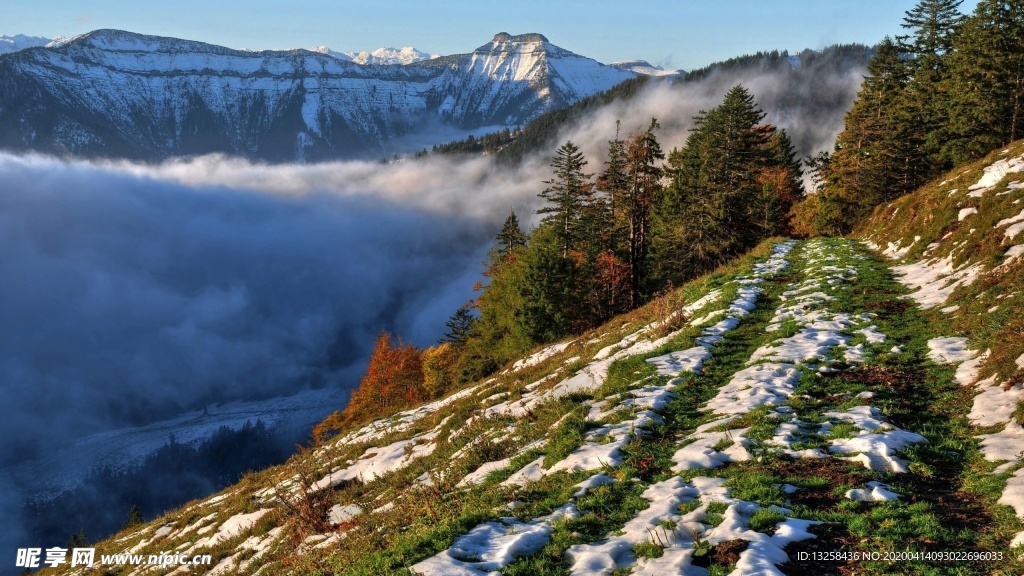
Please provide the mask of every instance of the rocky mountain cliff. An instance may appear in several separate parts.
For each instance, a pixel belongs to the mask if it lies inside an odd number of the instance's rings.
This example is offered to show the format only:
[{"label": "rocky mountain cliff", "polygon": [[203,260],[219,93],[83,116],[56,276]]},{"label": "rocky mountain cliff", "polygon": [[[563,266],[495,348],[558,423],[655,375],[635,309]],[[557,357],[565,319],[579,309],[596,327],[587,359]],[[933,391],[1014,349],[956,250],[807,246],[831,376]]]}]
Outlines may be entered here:
[{"label": "rocky mountain cliff", "polygon": [[148,36],[114,30],[98,30],[54,47],[28,49],[0,56],[0,148],[91,157],[116,157],[147,160],[218,152],[271,161],[319,160],[355,156],[378,157],[394,138],[443,125],[469,130],[480,127],[521,125],[542,112],[560,107],[634,77],[636,73],[605,65],[557,47],[540,34],[513,36],[503,33],[469,54],[448,56],[402,65],[361,65],[317,52],[303,50],[248,52],[179,39]]}]

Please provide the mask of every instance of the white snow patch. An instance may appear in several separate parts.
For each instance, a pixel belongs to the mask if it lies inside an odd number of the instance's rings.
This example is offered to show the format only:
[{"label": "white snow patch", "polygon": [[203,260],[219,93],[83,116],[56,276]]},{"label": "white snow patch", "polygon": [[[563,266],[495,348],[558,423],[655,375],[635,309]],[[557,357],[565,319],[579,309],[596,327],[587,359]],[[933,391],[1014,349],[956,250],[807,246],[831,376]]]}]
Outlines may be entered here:
[{"label": "white snow patch", "polygon": [[1020,232],[1024,231],[1024,222],[1019,222],[1021,223],[1014,224],[1008,227],[1004,233],[1007,238],[1011,240],[1015,238]]},{"label": "white snow patch", "polygon": [[[186,554],[197,549],[205,547],[212,547],[224,541],[228,540],[245,532],[252,528],[255,523],[266,514],[273,510],[270,508],[264,508],[248,514],[239,514],[230,518],[220,525],[216,532],[211,536],[202,538],[195,542],[181,554]],[[200,530],[200,535],[205,530]]]},{"label": "white snow patch", "polygon": [[620,450],[628,443],[632,436],[635,422],[630,421],[596,429],[588,433],[583,445],[573,451],[565,458],[551,466],[549,473],[560,471],[574,472],[600,469],[606,467],[616,467],[622,464],[623,458]]},{"label": "white snow patch", "polygon": [[359,506],[355,504],[350,504],[346,506],[334,505],[329,511],[328,517],[329,519],[329,523],[335,525],[341,524],[363,513],[363,509]]},{"label": "white snow patch", "polygon": [[576,498],[584,496],[592,488],[606,484],[617,482],[615,478],[600,473],[594,475],[587,479],[575,485],[579,490],[572,495]]},{"label": "white snow patch", "polygon": [[762,360],[773,360],[783,362],[797,363],[812,360],[823,361],[827,356],[829,350],[838,345],[845,345],[850,339],[834,330],[811,328],[804,328],[793,336],[775,341],[757,349],[752,355],[749,362],[756,362]]},{"label": "white snow patch", "polygon": [[486,573],[494,574],[520,556],[536,553],[549,541],[553,522],[561,518],[576,518],[580,514],[573,504],[568,504],[556,510],[551,514],[526,523],[510,517],[503,518],[498,521],[484,523],[475,527],[466,534],[457,538],[451,547],[412,566],[412,572],[426,576],[481,576]]},{"label": "white snow patch", "polygon": [[993,187],[1009,174],[1024,170],[1024,156],[1020,157],[1000,160],[986,167],[980,180],[975,184],[969,187],[968,190],[985,192]]},{"label": "white snow patch", "polygon": [[664,376],[676,376],[685,371],[693,372],[698,374],[702,372],[703,363],[711,357],[711,352],[703,346],[697,346],[686,350],[674,352],[665,355],[647,359],[646,362],[655,365],[658,374]]},{"label": "white snow patch", "polygon": [[513,485],[524,486],[528,483],[538,481],[547,473],[543,468],[544,455],[527,464],[500,484],[503,486],[509,486]]},{"label": "white snow patch", "polygon": [[875,325],[872,325],[861,329],[855,330],[854,333],[864,335],[869,344],[877,344],[886,342],[887,337],[884,333],[880,332]]},{"label": "white snow patch", "polygon": [[857,437],[832,440],[830,451],[834,453],[855,455],[849,459],[859,462],[871,470],[903,473],[908,472],[907,463],[896,456],[896,452],[912,444],[928,442],[923,436],[894,427],[881,421],[883,415],[875,407],[859,406],[844,412],[827,412],[825,416],[853,422],[861,431]]},{"label": "white snow patch", "polygon": [[369,447],[360,458],[346,468],[332,472],[314,484],[313,489],[321,489],[331,486],[336,486],[346,481],[355,480],[365,483],[369,482],[385,474],[405,467],[413,460],[431,454],[436,448],[437,444],[431,441],[439,431],[428,433],[405,440],[398,441],[383,447]]},{"label": "white snow patch", "polygon": [[[672,458],[674,464],[672,471],[677,472],[693,469],[712,469],[729,463],[747,460],[752,456],[747,449],[751,442],[745,436],[747,428],[718,432],[695,432],[685,439],[688,443],[677,451]],[[720,451],[713,448],[717,445],[731,443]]]},{"label": "white snow patch", "polygon": [[967,339],[962,337],[940,337],[928,340],[929,351],[928,356],[932,361],[942,364],[951,364],[962,363],[957,369],[955,377],[956,381],[963,385],[972,384],[976,378],[981,365],[990,353],[986,351],[980,355],[975,351],[967,350]]},{"label": "white snow patch", "polygon": [[906,286],[917,290],[908,296],[916,301],[923,309],[931,308],[943,304],[957,287],[971,285],[982,270],[982,264],[977,264],[969,266],[965,265],[955,270],[952,264],[952,256],[941,259],[924,260],[892,268],[900,282]]},{"label": "white snow patch", "polygon": [[1024,390],[1021,383],[1013,383],[1005,391],[1003,385],[995,385],[993,377],[978,383],[979,393],[974,399],[972,409],[968,416],[971,422],[979,426],[991,426],[1005,423],[1009,421],[1018,403],[1024,400]]},{"label": "white snow patch", "polygon": [[569,340],[546,347],[539,351],[524,359],[519,360],[514,363],[512,368],[514,372],[522,369],[539,364],[552,356],[565,350],[573,341]]},{"label": "white snow patch", "polygon": [[1002,431],[993,434],[978,436],[981,440],[981,449],[986,459],[994,461],[1004,460],[1009,461],[1016,461],[1024,452],[1024,428],[1014,420],[1010,419]]},{"label": "white snow patch", "polygon": [[665,520],[679,521],[681,517],[678,513],[679,505],[696,499],[700,494],[699,490],[678,476],[651,485],[641,495],[651,502],[651,506],[639,512],[621,528],[620,534],[599,543],[592,543],[572,546],[566,552],[566,556],[572,563],[570,573],[574,575],[588,575],[609,574],[617,568],[632,565],[638,560],[631,550],[636,543],[650,540],[652,532],[667,530],[658,526],[658,522]]},{"label": "white snow patch", "polygon": [[1020,469],[1015,472],[1014,476],[1009,479],[1002,495],[998,502],[1012,507],[1020,518],[1024,519],[1024,469]]},{"label": "white snow patch", "polygon": [[891,491],[892,486],[876,481],[871,481],[867,483],[868,489],[853,489],[849,490],[844,494],[847,498],[855,501],[870,502],[882,502],[900,499],[900,495]]},{"label": "white snow patch", "polygon": [[1003,263],[1004,266],[1008,266],[1017,259],[1024,255],[1024,244],[1011,246],[1004,255],[1005,260]]},{"label": "white snow patch", "polygon": [[966,208],[959,210],[958,217],[958,221],[963,221],[967,217],[974,214],[977,214],[978,212],[977,208],[972,207],[970,208]]},{"label": "white snow patch", "polygon": [[798,383],[801,373],[794,364],[776,363],[766,363],[748,367],[735,373],[728,384],[720,388],[716,396],[707,403],[707,408],[718,414],[740,414],[748,412],[762,405],[782,405],[792,394]]},{"label": "white snow patch", "polygon": [[508,467],[511,462],[511,458],[506,458],[496,461],[488,462],[483,464],[474,471],[466,475],[457,485],[457,487],[464,487],[476,484],[481,484],[491,472],[501,470]]}]

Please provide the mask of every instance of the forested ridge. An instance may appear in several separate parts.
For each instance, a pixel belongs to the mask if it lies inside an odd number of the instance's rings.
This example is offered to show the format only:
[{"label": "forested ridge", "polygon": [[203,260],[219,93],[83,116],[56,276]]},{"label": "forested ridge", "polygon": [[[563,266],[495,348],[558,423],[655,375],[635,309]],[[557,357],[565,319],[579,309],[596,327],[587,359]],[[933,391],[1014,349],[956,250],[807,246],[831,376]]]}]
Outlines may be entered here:
[{"label": "forested ridge", "polygon": [[[619,126],[610,127],[606,163],[598,167],[570,141],[562,145],[550,162],[551,178],[538,183],[538,195],[546,201],[539,227],[524,232],[515,212],[509,214],[491,250],[475,298],[456,311],[448,322],[449,334],[438,345],[419,352],[412,384],[375,403],[363,403],[357,391],[341,419],[341,411],[319,426],[319,434],[437,397],[455,386],[482,378],[538,345],[593,328],[723,264],[769,237],[847,234],[877,206],[909,192],[938,175],[1021,137],[1024,88],[1024,2],[981,1],[971,15],[961,14],[957,0],[921,0],[902,20],[905,35],[885,39],[875,47],[864,81],[832,150],[799,159],[785,130],[764,123],[755,95],[739,84],[725,93],[721,104],[694,117],[694,129],[685,142],[660,143],[657,118],[645,129],[623,135]],[[636,79],[559,111],[547,114],[521,129],[443,146],[437,151],[487,150],[514,160],[550,139],[560,125],[614,99],[632,97],[649,79]],[[692,72],[687,78],[693,81],[721,70],[752,67],[793,71],[788,54],[775,51],[737,58]],[[866,47],[851,45],[801,53],[801,65],[848,66]],[[803,189],[805,171],[814,183],[814,190]],[[370,372],[384,352],[379,341]],[[412,359],[414,346],[399,344]]]}]

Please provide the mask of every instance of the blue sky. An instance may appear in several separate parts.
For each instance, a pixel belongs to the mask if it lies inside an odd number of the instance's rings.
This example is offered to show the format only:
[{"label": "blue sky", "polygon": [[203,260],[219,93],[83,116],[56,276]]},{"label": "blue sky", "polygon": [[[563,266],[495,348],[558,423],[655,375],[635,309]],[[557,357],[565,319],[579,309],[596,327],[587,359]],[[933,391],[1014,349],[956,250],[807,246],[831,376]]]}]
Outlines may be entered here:
[{"label": "blue sky", "polygon": [[[832,43],[874,43],[886,35],[899,34],[902,15],[916,4],[916,0],[641,0],[632,3],[600,0],[519,0],[506,2],[406,0],[331,2],[324,0],[177,0],[173,2],[126,2],[122,0],[50,0],[43,2],[0,0],[0,35],[26,34],[50,37],[60,35],[71,36],[100,28],[116,28],[151,34],[187,38],[236,48],[277,49],[325,45],[340,51],[369,50],[382,46],[413,46],[427,52],[445,54],[469,52],[502,30],[510,33],[541,32],[559,46],[603,62],[638,59],[689,70],[722,59],[759,50],[819,48]],[[960,10],[971,11],[978,0],[966,0]]]}]

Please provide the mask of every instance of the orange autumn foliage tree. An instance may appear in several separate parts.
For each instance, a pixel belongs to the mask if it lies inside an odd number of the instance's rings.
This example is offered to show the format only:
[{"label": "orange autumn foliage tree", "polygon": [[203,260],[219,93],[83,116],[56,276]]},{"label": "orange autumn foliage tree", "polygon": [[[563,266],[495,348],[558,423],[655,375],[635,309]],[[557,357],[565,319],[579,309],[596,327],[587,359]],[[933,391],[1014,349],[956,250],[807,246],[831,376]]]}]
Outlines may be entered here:
[{"label": "orange autumn foliage tree", "polygon": [[382,331],[378,338],[366,372],[357,390],[353,392],[345,409],[332,414],[314,428],[313,437],[320,442],[331,433],[353,425],[389,415],[422,401],[426,398],[422,355],[414,345],[403,342],[400,338],[394,345],[390,333]]}]

